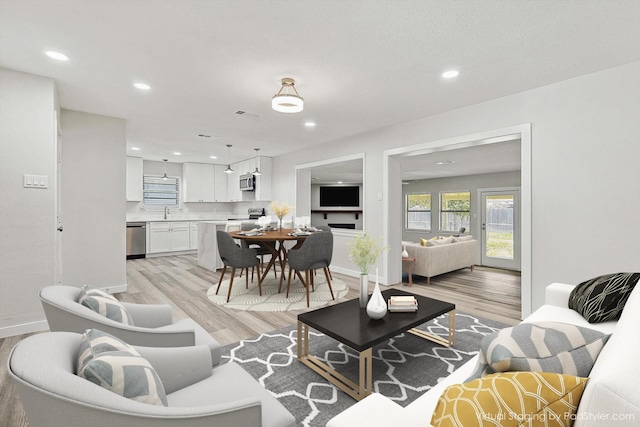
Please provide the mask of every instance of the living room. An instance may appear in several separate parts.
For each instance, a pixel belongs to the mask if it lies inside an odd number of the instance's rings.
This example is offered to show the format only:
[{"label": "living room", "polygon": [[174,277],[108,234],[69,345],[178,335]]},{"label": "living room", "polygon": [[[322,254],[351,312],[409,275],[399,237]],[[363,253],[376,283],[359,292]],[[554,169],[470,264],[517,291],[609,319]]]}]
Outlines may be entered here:
[{"label": "living room", "polygon": [[[381,121],[387,111],[358,99],[345,110],[326,105],[327,117],[348,117],[353,126],[341,122],[340,133],[330,124],[321,123],[312,131],[273,113],[279,131],[261,151],[273,158],[273,199],[296,206],[296,216],[307,213],[297,195],[299,166],[359,156],[363,165],[363,230],[383,237],[390,250],[377,260],[382,285],[400,283],[402,275],[401,253],[404,237],[398,207],[404,205],[402,159],[407,153],[429,154],[489,141],[500,136],[520,134],[522,317],[529,315],[545,303],[545,287],[554,282],[576,284],[605,273],[640,270],[640,229],[634,226],[640,207],[638,169],[640,150],[637,140],[640,111],[640,43],[636,27],[638,8],[631,2],[594,2],[594,9],[580,7],[580,2],[547,2],[541,11],[523,1],[513,10],[504,4],[486,10],[477,2],[467,2],[471,10],[459,16],[483,16],[476,30],[491,28],[493,12],[500,14],[513,33],[513,39],[496,36],[488,47],[475,46],[473,58],[487,57],[477,69],[474,96],[462,96],[471,89],[446,82],[446,88],[432,96],[409,85],[387,102],[394,110],[403,110],[403,99],[423,98],[423,105],[383,127],[367,127],[359,122],[362,115],[372,122]],[[21,36],[48,21],[40,15],[64,15],[70,4],[61,1],[57,13],[39,3],[40,11],[17,7],[17,2],[3,1],[2,5],[0,142],[2,146],[0,251],[0,329],[4,338],[47,329],[38,294],[43,287],[54,284],[57,265],[61,261],[65,285],[126,286],[125,237],[125,160],[137,125],[124,111],[60,102],[72,81],[57,78],[56,65],[46,63],[39,71],[19,62],[20,55],[38,55],[46,46],[12,46]],[[265,112],[281,78],[292,69],[303,78],[296,86],[313,112],[311,104],[349,93],[351,88],[375,93],[375,89],[358,87],[374,76],[435,61],[435,51],[414,53],[408,64],[392,54],[380,72],[370,71],[374,53],[360,56],[363,67],[354,75],[329,74],[312,85],[304,70],[278,56],[285,65],[255,79],[264,80],[267,92]],[[398,10],[388,2],[381,2],[382,15],[372,19],[373,10],[364,11],[369,30],[341,49],[336,48],[337,61],[398,31],[406,37],[399,45],[414,41],[406,28],[419,30],[425,23],[411,18],[416,9]],[[61,131],[65,160],[62,195],[50,189],[24,189],[23,174],[56,176],[56,127]],[[357,278],[358,271],[347,259],[347,243],[354,237],[353,231],[336,232],[332,270]],[[340,13],[320,2],[302,9],[309,22],[330,22]],[[57,197],[62,197],[65,212],[62,260],[55,259]],[[187,23],[196,19],[184,8],[166,5],[162,21],[168,27],[173,10]],[[244,120],[239,127],[263,126],[259,120],[228,118],[228,111],[243,108],[244,102],[224,105],[225,121]],[[265,58],[285,36],[279,33],[248,57]],[[241,147],[234,143],[231,155],[250,158],[260,133],[254,130],[258,137]],[[169,103],[137,99],[129,104],[131,114]],[[371,42],[369,36],[384,19],[401,21]],[[345,4],[343,27],[348,27],[362,3]],[[516,75],[499,74],[501,49],[510,60]],[[250,17],[269,30],[258,16],[274,13],[255,1]],[[185,24],[175,44],[187,44],[197,36]],[[254,99],[253,76],[235,85]],[[185,88],[185,95],[173,101],[186,106],[199,90]],[[75,13],[99,14],[106,6],[97,2]],[[225,88],[236,84],[234,66],[225,72]],[[222,15],[234,22],[242,11],[228,6]],[[186,68],[173,69],[173,73],[157,80],[177,81]],[[219,142],[221,163],[228,163],[225,143]],[[260,38],[247,31],[244,42],[249,46]],[[499,10],[503,6],[517,18],[510,22]],[[288,4],[279,2],[278,13],[292,13]],[[443,59],[431,69],[438,72],[450,62]],[[341,40],[350,40],[351,31],[343,30]],[[527,21],[551,24],[553,31]],[[524,25],[536,34],[516,32]],[[58,103],[62,108],[56,121],[53,114]],[[211,119],[208,115],[197,122],[203,126]],[[16,23],[31,22],[27,31]],[[45,36],[60,33],[49,28]],[[239,45],[233,50],[241,52],[247,47]],[[394,49],[386,43],[385,55]],[[419,40],[430,40],[422,31]],[[324,43],[316,39],[309,47]]]}]

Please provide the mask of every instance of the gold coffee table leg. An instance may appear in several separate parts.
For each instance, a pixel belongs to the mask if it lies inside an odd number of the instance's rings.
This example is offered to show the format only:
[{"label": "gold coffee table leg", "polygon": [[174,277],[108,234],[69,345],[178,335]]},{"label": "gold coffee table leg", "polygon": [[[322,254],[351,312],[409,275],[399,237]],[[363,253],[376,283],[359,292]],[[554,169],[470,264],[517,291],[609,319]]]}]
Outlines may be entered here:
[{"label": "gold coffee table leg", "polygon": [[408,332],[425,339],[429,340],[446,347],[452,347],[455,341],[455,310],[451,310],[453,311],[448,312],[448,322],[449,332],[447,338],[434,334],[415,328],[408,330]]},{"label": "gold coffee table leg", "polygon": [[299,321],[298,322],[298,329],[297,356],[301,363],[306,365],[334,385],[349,395],[356,400],[360,400],[372,393],[372,349],[370,348],[358,353],[359,357],[359,385],[342,375],[326,364],[315,357],[309,354],[308,339],[309,341],[309,326]]}]

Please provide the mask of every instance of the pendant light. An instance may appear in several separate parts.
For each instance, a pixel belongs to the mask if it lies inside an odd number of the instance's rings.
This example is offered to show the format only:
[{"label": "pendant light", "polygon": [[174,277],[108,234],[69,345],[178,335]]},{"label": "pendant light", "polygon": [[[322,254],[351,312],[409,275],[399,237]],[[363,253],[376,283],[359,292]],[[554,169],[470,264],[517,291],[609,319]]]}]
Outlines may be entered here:
[{"label": "pendant light", "polygon": [[[255,170],[252,174],[254,175],[252,176],[259,176],[263,174],[259,171],[259,170],[257,166],[256,166]],[[256,152],[256,160],[257,160],[259,148],[254,148],[254,149]]]},{"label": "pendant light", "polygon": [[281,80],[282,86],[278,93],[272,97],[272,107],[274,111],[285,113],[297,113],[303,111],[304,105],[304,101],[302,97],[300,97],[295,87],[295,81],[291,78],[284,78]]},{"label": "pendant light", "polygon": [[164,174],[162,178],[164,181],[168,180],[167,171],[167,163],[168,159],[163,159],[164,165]]},{"label": "pendant light", "polygon": [[232,173],[235,171],[231,168],[230,163],[230,150],[232,146],[233,145],[228,144],[226,145],[228,148],[228,159],[229,163],[227,166],[227,167],[224,172],[228,174]]}]

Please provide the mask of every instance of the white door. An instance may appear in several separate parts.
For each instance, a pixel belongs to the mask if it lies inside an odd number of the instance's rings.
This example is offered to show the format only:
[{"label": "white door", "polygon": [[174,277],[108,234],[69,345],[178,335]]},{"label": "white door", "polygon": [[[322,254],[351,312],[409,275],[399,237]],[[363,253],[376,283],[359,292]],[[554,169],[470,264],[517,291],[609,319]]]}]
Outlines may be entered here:
[{"label": "white door", "polygon": [[55,192],[55,202],[56,230],[54,240],[55,283],[59,285],[63,284],[62,271],[62,233],[63,229],[61,213],[61,202],[62,198],[61,191],[62,187],[61,179],[62,139],[61,133],[58,128],[58,118],[57,111],[54,111],[54,139],[56,146],[56,157],[54,161],[55,165],[55,182],[54,186]]},{"label": "white door", "polygon": [[480,197],[482,210],[481,215],[481,264],[485,266],[515,270],[520,270],[520,228],[519,189],[514,187],[509,189],[480,190]]}]

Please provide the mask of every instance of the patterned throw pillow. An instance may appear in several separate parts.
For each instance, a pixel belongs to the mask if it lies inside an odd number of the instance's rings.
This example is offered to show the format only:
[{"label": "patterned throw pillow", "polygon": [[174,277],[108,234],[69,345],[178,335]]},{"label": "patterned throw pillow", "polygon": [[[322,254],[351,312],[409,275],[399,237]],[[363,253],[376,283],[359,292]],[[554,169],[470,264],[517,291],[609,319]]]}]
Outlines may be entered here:
[{"label": "patterned throw pillow", "polygon": [[571,426],[588,378],[544,372],[510,372],[494,374],[462,384],[453,385],[447,388],[440,397],[431,421],[434,427],[464,427],[489,426],[514,427],[519,426],[540,427]]},{"label": "patterned throw pillow", "polygon": [[107,293],[99,289],[88,289],[83,287],[79,296],[78,303],[79,303],[104,316],[112,320],[129,325],[133,326],[133,322],[125,307],[116,299]]},{"label": "patterned throw pillow", "polygon": [[598,355],[610,336],[599,331],[570,324],[555,322],[537,322],[533,323],[521,323],[513,327],[502,329],[484,337],[481,343],[477,369],[467,381],[492,373],[511,371],[542,371],[586,377],[588,376]]},{"label": "patterned throw pillow", "polygon": [[590,323],[597,323],[606,321],[619,319],[625,304],[633,289],[640,279],[640,273],[618,273],[600,276],[581,283],[574,288],[571,293],[569,299],[568,306],[579,313]]},{"label": "patterned throw pillow", "polygon": [[78,368],[77,375],[121,396],[140,402],[149,404],[167,406],[167,400],[165,391],[161,381],[153,366],[132,347],[110,334],[94,329],[89,329],[84,334],[78,351]]},{"label": "patterned throw pillow", "polygon": [[473,236],[471,235],[465,235],[463,236],[453,236],[453,242],[459,242],[473,240]]}]

